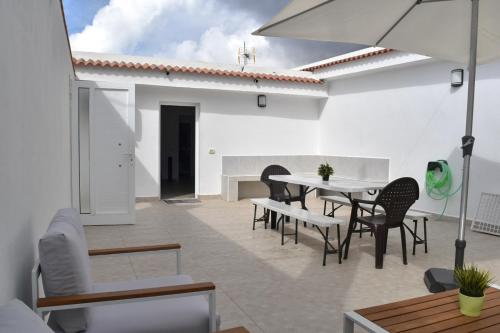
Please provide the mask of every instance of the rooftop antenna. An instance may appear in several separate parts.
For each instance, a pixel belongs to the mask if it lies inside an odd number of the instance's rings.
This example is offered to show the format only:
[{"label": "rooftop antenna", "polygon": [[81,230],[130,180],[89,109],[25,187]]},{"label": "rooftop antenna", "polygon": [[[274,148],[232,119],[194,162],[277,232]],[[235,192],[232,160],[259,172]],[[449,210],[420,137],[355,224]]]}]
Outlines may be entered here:
[{"label": "rooftop antenna", "polygon": [[241,65],[241,71],[244,71],[246,65],[253,59],[253,64],[255,64],[256,58],[256,51],[255,47],[251,48],[251,50],[246,47],[246,42],[244,42],[243,48],[238,48],[238,55],[237,53],[238,59],[238,64]]}]

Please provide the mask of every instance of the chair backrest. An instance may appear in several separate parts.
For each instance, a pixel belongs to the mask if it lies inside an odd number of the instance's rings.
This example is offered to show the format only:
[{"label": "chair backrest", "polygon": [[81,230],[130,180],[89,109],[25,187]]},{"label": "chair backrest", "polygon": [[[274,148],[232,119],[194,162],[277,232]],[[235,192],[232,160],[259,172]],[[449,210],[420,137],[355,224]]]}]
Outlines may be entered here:
[{"label": "chair backrest", "polygon": [[380,193],[375,200],[376,204],[381,206],[385,211],[387,226],[397,226],[402,223],[408,210],[415,202],[419,197],[419,185],[415,179],[408,177],[404,177],[395,180],[388,184]]},{"label": "chair backrest", "polygon": [[265,183],[269,187],[270,191],[270,198],[272,199],[278,196],[285,194],[286,183],[273,180],[269,179],[269,176],[274,175],[290,175],[291,173],[284,167],[280,165],[268,165],[263,171],[261,175],[261,182]]},{"label": "chair backrest", "polygon": [[[50,224],[46,233],[40,240],[38,245],[41,274],[44,289],[46,296],[57,296],[72,295],[91,292],[93,288],[90,270],[90,261],[83,228],[77,211],[70,208],[58,210]],[[55,311],[51,315],[49,325],[53,328],[52,323],[57,324],[64,332],[77,332],[84,331],[87,326],[87,309],[74,309],[70,310]]]}]

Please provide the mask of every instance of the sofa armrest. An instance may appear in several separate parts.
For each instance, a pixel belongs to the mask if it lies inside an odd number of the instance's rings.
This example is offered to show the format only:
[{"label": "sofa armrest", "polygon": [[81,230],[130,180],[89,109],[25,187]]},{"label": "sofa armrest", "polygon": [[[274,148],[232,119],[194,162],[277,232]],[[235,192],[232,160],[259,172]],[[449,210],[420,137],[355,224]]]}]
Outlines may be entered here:
[{"label": "sofa armrest", "polygon": [[165,244],[145,246],[135,247],[113,248],[103,249],[99,249],[89,250],[89,256],[111,255],[116,254],[136,253],[145,252],[163,251],[174,250],[181,250],[181,245],[176,243],[174,244]]},{"label": "sofa armrest", "polygon": [[42,311],[49,311],[78,308],[82,308],[113,303],[124,303],[132,301],[144,301],[156,298],[174,296],[189,296],[193,294],[209,293],[215,291],[215,285],[211,282],[203,282],[189,284],[161,287],[138,289],[119,291],[91,293],[62,296],[56,296],[41,298],[37,299],[37,308]]},{"label": "sofa armrest", "polygon": [[169,298],[174,298],[204,295],[208,296],[209,318],[208,324],[210,333],[215,332],[217,327],[216,311],[215,286],[212,282],[196,283],[151,288],[106,292],[92,293],[73,295],[39,298],[36,303],[37,312],[41,314],[45,312],[71,309],[84,308],[95,306],[155,300]]}]

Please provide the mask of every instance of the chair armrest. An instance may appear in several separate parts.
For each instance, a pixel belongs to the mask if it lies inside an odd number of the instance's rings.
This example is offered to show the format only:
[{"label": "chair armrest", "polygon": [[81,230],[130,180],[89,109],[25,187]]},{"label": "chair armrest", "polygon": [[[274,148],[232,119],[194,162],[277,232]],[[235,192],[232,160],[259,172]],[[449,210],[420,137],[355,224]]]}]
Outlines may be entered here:
[{"label": "chair armrest", "polygon": [[160,245],[155,245],[135,247],[116,248],[100,249],[89,250],[89,256],[109,255],[116,254],[136,253],[141,252],[151,252],[158,251],[175,250],[179,250],[182,246],[179,244],[162,244]]},{"label": "chair armrest", "polygon": [[[84,304],[99,303],[106,303],[130,300],[134,300],[177,295],[206,292],[215,290],[215,285],[211,282],[204,282],[200,283],[196,283],[180,285],[139,289],[119,291],[82,294],[39,298],[37,302],[37,306],[41,311],[50,311],[58,308],[62,309],[73,308],[79,308],[88,307]],[[50,308],[46,310],[44,308]]]}]

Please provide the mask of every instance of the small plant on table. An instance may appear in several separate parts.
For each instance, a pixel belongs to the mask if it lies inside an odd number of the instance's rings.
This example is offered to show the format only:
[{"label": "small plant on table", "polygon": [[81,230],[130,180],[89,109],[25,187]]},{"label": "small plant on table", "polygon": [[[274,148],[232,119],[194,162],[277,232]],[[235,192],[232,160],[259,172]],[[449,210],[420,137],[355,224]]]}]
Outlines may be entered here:
[{"label": "small plant on table", "polygon": [[455,278],[460,287],[459,296],[459,304],[461,313],[467,316],[475,317],[479,316],[484,304],[484,300],[485,296],[484,292],[493,280],[491,274],[487,271],[479,269],[476,265],[469,265],[471,266],[456,267],[454,273]]},{"label": "small plant on table", "polygon": [[320,175],[321,176],[323,181],[328,181],[330,176],[334,174],[334,170],[332,166],[327,163],[323,164],[321,164],[318,169],[318,175]]}]

